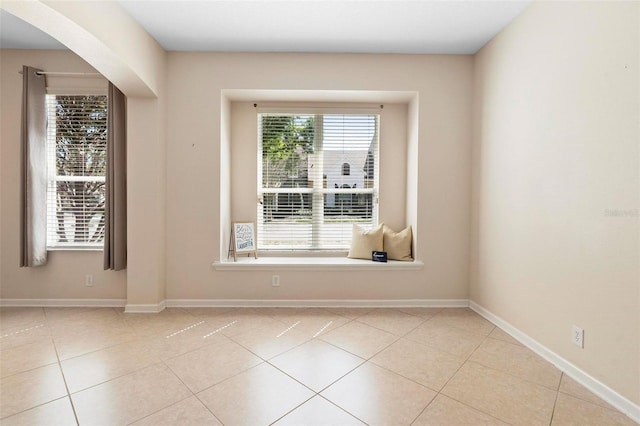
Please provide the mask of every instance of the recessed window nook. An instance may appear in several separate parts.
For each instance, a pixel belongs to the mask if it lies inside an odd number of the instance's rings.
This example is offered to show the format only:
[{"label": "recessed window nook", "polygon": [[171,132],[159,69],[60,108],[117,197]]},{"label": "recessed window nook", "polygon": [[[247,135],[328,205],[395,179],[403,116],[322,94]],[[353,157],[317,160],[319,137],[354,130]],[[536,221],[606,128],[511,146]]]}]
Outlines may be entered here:
[{"label": "recessed window nook", "polygon": [[[222,90],[221,102],[220,167],[220,230],[219,253],[213,265],[216,270],[334,270],[419,270],[425,266],[420,260],[417,219],[418,178],[417,174],[418,150],[417,132],[418,110],[417,92],[393,91],[257,90],[230,90]],[[256,204],[258,196],[257,179],[257,131],[256,104],[272,107],[292,107],[343,108],[383,107],[380,117],[380,201],[379,221],[397,229],[412,225],[414,235],[412,251],[415,260],[411,262],[390,261],[382,263],[346,258],[346,252],[319,253],[315,252],[271,253],[267,255],[259,251],[258,259],[239,258],[237,263],[228,258],[230,227],[232,221],[256,221]],[[342,164],[340,170],[353,173],[353,165],[345,168]]]}]

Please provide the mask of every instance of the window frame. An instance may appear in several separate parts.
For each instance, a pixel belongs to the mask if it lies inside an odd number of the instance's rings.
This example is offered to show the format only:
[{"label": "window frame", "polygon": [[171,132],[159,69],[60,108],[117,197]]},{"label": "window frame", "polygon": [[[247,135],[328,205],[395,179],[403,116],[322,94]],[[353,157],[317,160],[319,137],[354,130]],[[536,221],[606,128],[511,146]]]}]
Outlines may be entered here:
[{"label": "window frame", "polygon": [[[47,251],[102,251],[104,248],[104,236],[96,242],[76,242],[64,243],[57,242],[52,245],[51,236],[49,231],[50,221],[50,209],[54,210],[57,209],[58,182],[68,181],[71,182],[106,182],[106,167],[103,176],[93,175],[67,176],[57,174],[56,156],[57,142],[56,132],[57,122],[55,109],[49,107],[55,103],[49,101],[51,96],[85,96],[104,97],[105,104],[108,105],[107,93],[107,89],[85,89],[63,88],[57,89],[47,88],[46,102],[47,104],[47,133],[46,138],[47,160],[47,192],[46,196],[47,212],[47,224],[46,247]],[[106,109],[105,127],[108,132],[108,106]],[[107,150],[105,141],[105,156]]]},{"label": "window frame", "polygon": [[[374,227],[379,225],[379,209],[380,156],[381,134],[380,129],[382,114],[381,106],[371,107],[348,108],[338,107],[256,107],[257,135],[257,197],[258,205],[256,211],[257,217],[256,224],[258,247],[258,251],[261,256],[280,257],[286,256],[305,257],[331,257],[346,256],[349,247],[333,248],[321,248],[318,227],[323,226],[317,216],[324,217],[325,198],[327,194],[371,194],[371,220],[365,227]],[[341,115],[375,115],[375,159],[374,176],[369,185],[365,185],[361,188],[334,188],[324,187],[326,168],[317,168],[308,175],[308,180],[313,182],[313,187],[301,188],[263,188],[263,156],[261,132],[261,118],[262,114],[304,116]],[[306,248],[287,248],[279,249],[269,248],[265,249],[261,243],[261,231],[264,225],[263,206],[264,195],[269,193],[288,193],[311,194],[312,200],[312,218],[311,245]],[[322,124],[318,125],[319,120],[315,120],[316,126],[314,142],[314,151],[318,149],[323,152],[323,133]],[[344,166],[342,161],[338,164],[341,175]]]}]

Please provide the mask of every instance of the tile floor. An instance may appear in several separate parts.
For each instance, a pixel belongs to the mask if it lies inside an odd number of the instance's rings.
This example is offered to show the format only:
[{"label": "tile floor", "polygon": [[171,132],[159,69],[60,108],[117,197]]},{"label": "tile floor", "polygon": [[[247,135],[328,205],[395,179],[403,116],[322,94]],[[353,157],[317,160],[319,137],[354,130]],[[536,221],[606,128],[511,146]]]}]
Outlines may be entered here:
[{"label": "tile floor", "polygon": [[120,308],[1,308],[0,313],[0,424],[5,425],[271,425],[532,425],[633,425],[632,421],[524,347],[501,330],[468,309],[329,309],[313,308],[217,309],[213,308],[167,309],[159,314],[124,314]]}]

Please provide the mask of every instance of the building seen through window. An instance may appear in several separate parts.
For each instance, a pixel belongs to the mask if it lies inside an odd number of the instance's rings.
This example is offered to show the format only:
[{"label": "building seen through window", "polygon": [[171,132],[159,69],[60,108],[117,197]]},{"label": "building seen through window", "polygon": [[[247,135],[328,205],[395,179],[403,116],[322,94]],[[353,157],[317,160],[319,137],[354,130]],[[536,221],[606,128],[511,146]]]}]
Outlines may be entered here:
[{"label": "building seen through window", "polygon": [[366,228],[377,224],[376,184],[376,163],[378,148],[378,114],[323,114],[307,115],[285,114],[259,114],[258,156],[259,164],[258,246],[262,250],[343,250],[349,247],[351,236],[352,224],[356,223]]}]

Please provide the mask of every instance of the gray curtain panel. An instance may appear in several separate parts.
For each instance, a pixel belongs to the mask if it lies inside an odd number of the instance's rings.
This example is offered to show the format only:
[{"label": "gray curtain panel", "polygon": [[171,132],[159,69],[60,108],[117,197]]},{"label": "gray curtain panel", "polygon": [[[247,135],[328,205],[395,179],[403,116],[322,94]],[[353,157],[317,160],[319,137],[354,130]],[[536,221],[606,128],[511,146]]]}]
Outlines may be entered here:
[{"label": "gray curtain panel", "polygon": [[108,131],[106,184],[104,258],[104,270],[119,270],[126,269],[127,257],[127,243],[126,174],[126,98],[122,92],[109,81],[108,100]]},{"label": "gray curtain panel", "polygon": [[23,65],[23,90],[21,136],[22,153],[21,164],[21,216],[20,267],[27,267],[40,266],[47,263],[46,237],[47,197],[47,157],[46,140],[47,124],[46,101],[46,76],[37,74],[40,70]]}]

